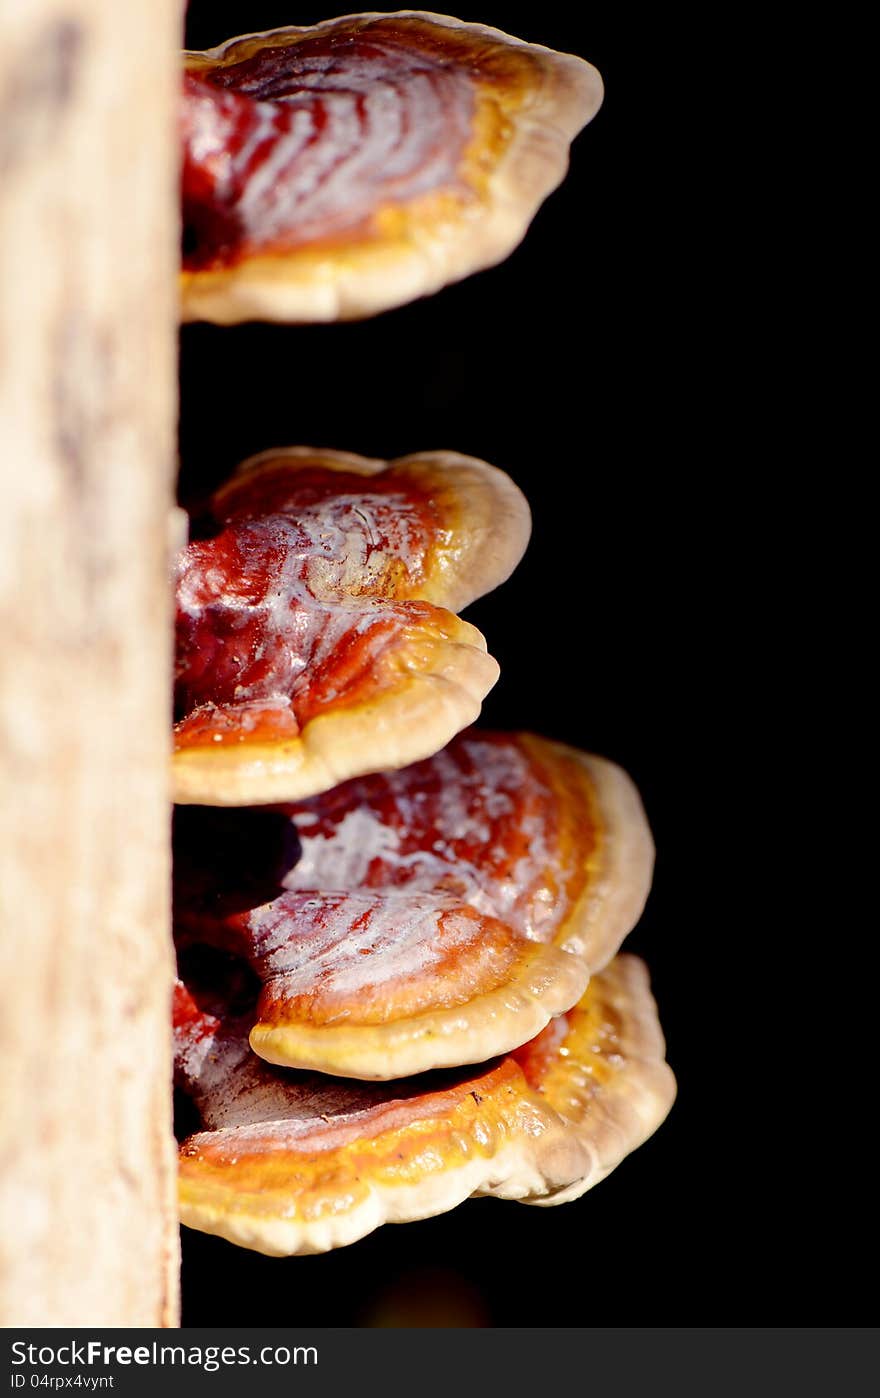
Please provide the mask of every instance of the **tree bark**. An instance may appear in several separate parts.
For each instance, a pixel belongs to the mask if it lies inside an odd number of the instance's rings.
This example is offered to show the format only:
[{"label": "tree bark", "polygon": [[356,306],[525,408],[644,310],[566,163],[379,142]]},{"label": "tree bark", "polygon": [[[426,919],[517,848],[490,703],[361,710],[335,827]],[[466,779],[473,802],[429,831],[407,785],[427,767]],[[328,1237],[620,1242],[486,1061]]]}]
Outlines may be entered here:
[{"label": "tree bark", "polygon": [[0,0],[0,636],[0,1056],[0,1324],[25,1326],[174,1325],[177,1317],[177,1241],[170,1081],[169,750],[171,675],[168,522],[173,482],[178,241],[175,124],[181,0]]}]

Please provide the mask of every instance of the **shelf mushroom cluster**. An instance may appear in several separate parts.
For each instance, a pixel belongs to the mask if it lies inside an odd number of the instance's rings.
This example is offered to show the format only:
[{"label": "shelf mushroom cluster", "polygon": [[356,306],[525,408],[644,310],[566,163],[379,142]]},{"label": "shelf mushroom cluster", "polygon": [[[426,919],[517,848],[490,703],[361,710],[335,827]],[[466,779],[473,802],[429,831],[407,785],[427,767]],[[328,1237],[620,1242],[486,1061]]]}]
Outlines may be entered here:
[{"label": "shelf mushroom cluster", "polygon": [[[650,1134],[670,1109],[674,1087],[643,964],[617,950],[641,912],[650,884],[654,845],[632,782],[614,764],[528,733],[502,734],[471,727],[499,671],[482,635],[457,612],[508,577],[525,550],[531,524],[525,498],[501,470],[446,450],[385,462],[303,446],[261,453],[215,493],[177,564],[174,761],[175,831],[174,918],[180,977],[174,1003],[176,1077],[192,1117],[180,1148],[180,1216],[189,1225],[273,1255],[315,1252],[352,1242],[380,1224],[435,1215],[478,1193],[544,1204],[577,1198]],[[254,315],[306,320],[371,313],[505,256],[565,169],[568,141],[599,106],[602,83],[590,65],[457,20],[411,12],[357,17],[236,40],[208,54],[187,55],[184,106],[185,315],[231,321]]]}]

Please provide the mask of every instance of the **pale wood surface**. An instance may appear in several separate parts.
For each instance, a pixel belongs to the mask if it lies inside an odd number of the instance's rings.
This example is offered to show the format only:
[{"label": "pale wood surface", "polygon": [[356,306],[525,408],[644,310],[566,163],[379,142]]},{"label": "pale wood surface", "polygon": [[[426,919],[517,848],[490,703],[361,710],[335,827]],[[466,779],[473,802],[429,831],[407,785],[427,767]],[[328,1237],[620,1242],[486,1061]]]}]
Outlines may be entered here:
[{"label": "pale wood surface", "polygon": [[170,596],[167,561],[174,450],[177,223],[175,100],[181,0],[0,0],[0,853],[0,1325],[81,1326],[176,1324],[177,1278],[173,1143],[170,1129],[168,755],[170,691]]}]

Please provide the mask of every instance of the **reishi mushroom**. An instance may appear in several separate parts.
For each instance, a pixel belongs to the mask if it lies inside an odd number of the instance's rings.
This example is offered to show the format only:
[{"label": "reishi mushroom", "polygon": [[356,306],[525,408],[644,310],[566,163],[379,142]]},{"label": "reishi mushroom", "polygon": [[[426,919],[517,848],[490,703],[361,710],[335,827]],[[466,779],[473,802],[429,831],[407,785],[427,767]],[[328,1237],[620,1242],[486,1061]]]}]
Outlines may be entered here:
[{"label": "reishi mushroom", "polygon": [[369,315],[424,294],[501,260],[519,243],[540,203],[565,175],[570,142],[600,107],[603,89],[599,73],[582,59],[521,41],[492,28],[426,12],[404,11],[393,14],[370,13],[239,37],[208,51],[186,53],[182,119],[184,244],[182,301],[183,319],[324,321]]},{"label": "reishi mushroom", "polygon": [[180,1148],[180,1208],[183,1223],[273,1256],[320,1252],[353,1242],[383,1223],[436,1216],[476,1193],[546,1205],[572,1201],[598,1182],[656,1129],[670,1109],[675,1089],[643,962],[621,954],[592,981],[581,1002],[522,1049],[475,1068],[379,1085],[334,1079],[272,1067],[255,1057],[247,1045],[248,1014],[217,986],[177,987],[174,1017],[177,1082],[200,1113],[201,1129],[187,1136]]},{"label": "reishi mushroom", "polygon": [[175,930],[181,943],[200,942],[227,949],[246,960],[262,985],[249,1042],[256,1053],[273,1063],[359,1079],[388,1079],[487,1059],[522,1045],[581,998],[590,976],[608,962],[640,915],[650,885],[654,848],[638,794],[624,771],[611,763],[539,737],[472,730],[459,735],[440,753],[402,770],[360,778],[280,811],[294,827],[300,859],[280,879],[279,895],[232,902],[203,883],[194,897],[183,889],[175,900]]},{"label": "reishi mushroom", "polygon": [[[479,1193],[549,1205],[578,1197],[654,1131],[676,1092],[643,963],[614,953],[640,914],[650,885],[654,846],[635,787],[615,765],[537,736],[466,731],[499,672],[479,632],[455,614],[508,576],[525,550],[531,521],[524,497],[504,474],[475,459],[439,451],[383,462],[323,449],[283,448],[250,459],[211,499],[178,563],[173,799],[178,803],[174,914],[180,973],[174,1004],[176,1081],[200,1119],[179,1148],[182,1222],[272,1255],[318,1252],[354,1241],[384,1222],[429,1217]],[[183,101],[184,319],[320,321],[371,315],[503,259],[566,170],[570,141],[602,103],[602,80],[590,64],[476,25],[419,11],[363,15],[243,37],[186,58]],[[191,807],[258,806],[239,816]]]},{"label": "reishi mushroom", "polygon": [[328,450],[289,448],[266,452],[245,462],[235,477],[213,495],[200,534],[178,557],[173,786],[175,802],[241,805],[300,799],[364,772],[408,764],[434,752],[476,716],[499,671],[480,632],[453,613],[508,577],[525,548],[530,528],[529,506],[507,475],[483,462],[451,452],[420,453],[388,463]]}]

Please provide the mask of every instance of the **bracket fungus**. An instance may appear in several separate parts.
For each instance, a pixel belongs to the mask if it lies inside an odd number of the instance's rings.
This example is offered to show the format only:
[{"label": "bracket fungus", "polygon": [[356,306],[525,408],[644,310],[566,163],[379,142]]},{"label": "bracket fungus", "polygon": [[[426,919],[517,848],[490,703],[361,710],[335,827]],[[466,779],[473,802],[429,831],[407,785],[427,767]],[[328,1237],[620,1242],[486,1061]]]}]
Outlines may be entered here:
[{"label": "bracket fungus", "polygon": [[262,984],[250,1046],[271,1063],[360,1079],[387,1079],[480,1061],[521,1046],[580,998],[591,974],[609,961],[641,913],[651,880],[653,845],[639,797],[625,772],[609,762],[534,736],[467,731],[433,757],[402,770],[354,780],[282,811],[298,835],[300,858],[280,879],[279,895],[262,902],[266,890],[233,904],[204,885],[193,897],[183,888],[175,899],[175,925],[179,943],[202,942],[245,958]]},{"label": "bracket fungus", "polygon": [[[480,633],[456,614],[511,573],[529,540],[529,506],[508,476],[481,461],[441,451],[384,461],[300,446],[261,453],[212,496],[177,566],[174,799],[184,807],[262,807],[244,811],[180,809],[175,819],[174,919],[180,976],[173,1006],[177,1081],[199,1123],[179,1147],[182,1222],[274,1256],[316,1252],[350,1243],[385,1222],[430,1217],[477,1193],[548,1205],[579,1197],[651,1134],[668,1112],[676,1090],[642,962],[616,952],[643,909],[653,869],[653,842],[636,788],[616,765],[534,735],[468,730],[499,672]],[[185,58],[183,113],[184,319],[322,321],[366,316],[427,293],[507,256],[567,167],[569,143],[602,103],[602,80],[590,64],[476,25],[422,11],[368,14],[247,36]]]},{"label": "bracket fungus", "polygon": [[379,1085],[323,1077],[269,1066],[250,1053],[240,1005],[231,1012],[222,990],[177,986],[174,1019],[177,1081],[199,1113],[201,1129],[186,1137],[180,1148],[180,1204],[183,1223],[273,1256],[320,1252],[351,1243],[385,1222],[399,1222],[439,1215],[476,1193],[544,1205],[574,1200],[600,1180],[657,1128],[670,1108],[675,1090],[643,962],[621,955],[593,980],[580,1003],[523,1048],[475,1068]]},{"label": "bracket fungus", "polygon": [[518,40],[494,29],[424,11],[352,15],[306,28],[289,28],[235,38],[209,51],[186,53],[182,117],[184,246],[181,310],[185,319],[323,321],[366,316],[425,294],[505,258],[520,241],[541,202],[565,176],[570,142],[602,104],[602,81],[594,67],[579,58]]},{"label": "bracket fungus", "polygon": [[290,447],[251,458],[210,501],[208,523],[178,557],[173,788],[176,802],[239,805],[298,800],[365,772],[402,766],[434,752],[474,719],[499,672],[479,631],[453,613],[508,577],[525,549],[530,527],[528,505],[508,476],[485,463],[449,452],[422,453],[388,463],[339,452]]}]

